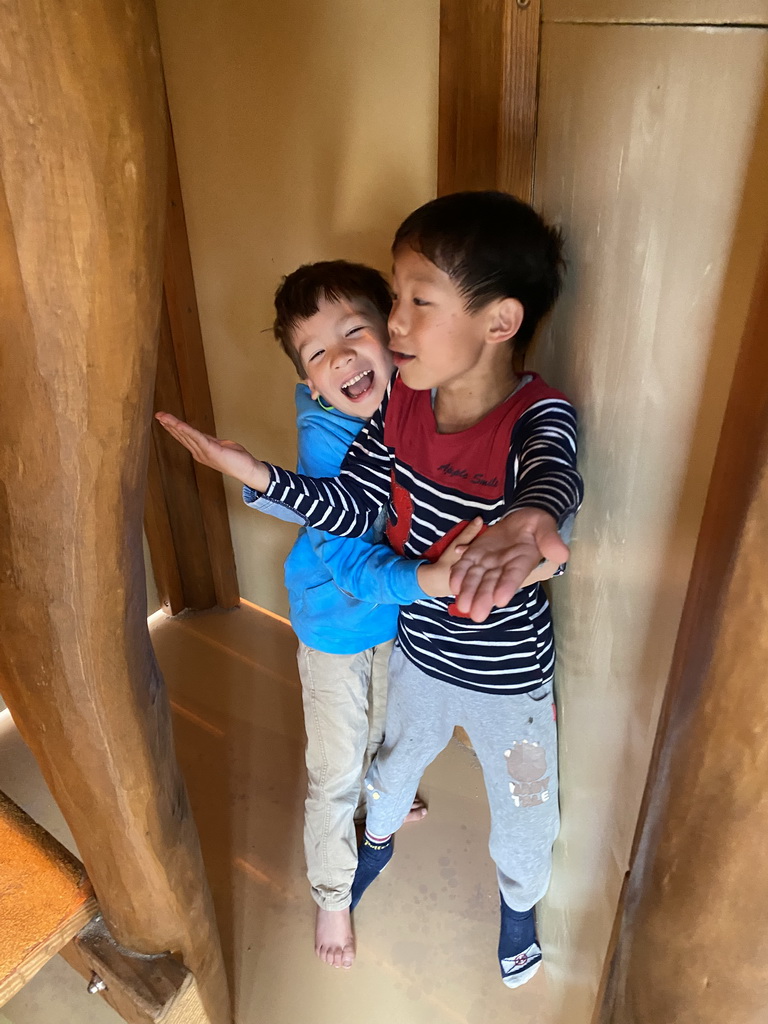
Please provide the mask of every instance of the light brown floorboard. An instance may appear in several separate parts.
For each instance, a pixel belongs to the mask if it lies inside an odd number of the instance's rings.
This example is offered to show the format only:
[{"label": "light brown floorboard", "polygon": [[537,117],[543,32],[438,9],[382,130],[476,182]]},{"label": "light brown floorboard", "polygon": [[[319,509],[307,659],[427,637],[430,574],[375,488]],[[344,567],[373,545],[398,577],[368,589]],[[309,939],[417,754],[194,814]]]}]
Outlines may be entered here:
[{"label": "light brown floorboard", "polygon": [[[546,1024],[550,1017],[544,972],[518,992],[507,991],[499,980],[495,956],[498,922],[498,894],[487,848],[488,812],[479,766],[471,752],[454,741],[427,771],[422,788],[431,808],[427,821],[403,828],[394,861],[367,895],[356,915],[358,959],[351,972],[334,971],[316,960],[311,946],[314,909],[304,874],[301,828],[304,781],[301,697],[294,659],[295,640],[289,627],[247,605],[234,612],[152,619],[153,642],[174,703],[178,755],[187,780],[207,864],[234,989],[238,1024],[359,1024],[361,1018],[375,1024]],[[115,1014],[85,992],[81,980],[63,964],[53,962],[0,1012],[12,1024],[115,1024]],[[12,725],[0,723],[0,786],[64,842],[72,840]]]}]

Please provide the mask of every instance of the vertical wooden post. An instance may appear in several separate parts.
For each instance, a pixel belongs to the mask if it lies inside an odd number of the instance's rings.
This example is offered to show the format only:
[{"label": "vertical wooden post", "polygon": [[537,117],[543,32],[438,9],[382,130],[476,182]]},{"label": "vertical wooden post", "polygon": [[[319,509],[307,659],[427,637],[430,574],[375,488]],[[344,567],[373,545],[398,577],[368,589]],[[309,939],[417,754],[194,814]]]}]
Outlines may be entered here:
[{"label": "vertical wooden post", "polygon": [[768,706],[765,681],[768,658],[768,362],[768,252],[767,248],[727,407],[642,810],[615,951],[599,1019],[604,1024],[750,1024],[763,1018],[768,1001],[768,876],[763,855],[768,831]]},{"label": "vertical wooden post", "polygon": [[[239,591],[222,474],[200,465],[158,425],[153,422],[145,527],[158,592],[164,610],[172,615],[186,608],[206,609],[217,605],[227,609],[239,606]],[[155,387],[155,409],[169,411],[207,433],[216,434],[175,147],[169,135],[168,190],[164,258],[164,284],[157,380]]]},{"label": "vertical wooden post", "polygon": [[465,189],[501,188],[528,201],[532,200],[536,130],[540,17],[540,0],[483,0],[469,5],[465,0],[442,0],[440,26],[440,84],[438,160],[438,194]]},{"label": "vertical wooden post", "polygon": [[168,701],[148,636],[141,534],[161,284],[166,162],[166,123],[159,49],[152,0],[82,0],[77,4],[8,0],[0,40],[0,116],[4,142],[0,155],[0,351],[3,392],[0,411],[0,679],[4,697],[68,821],[111,931],[122,945],[143,953],[177,952],[195,977],[208,1022],[226,1024],[231,1018],[220,946],[194,822],[174,752]]}]

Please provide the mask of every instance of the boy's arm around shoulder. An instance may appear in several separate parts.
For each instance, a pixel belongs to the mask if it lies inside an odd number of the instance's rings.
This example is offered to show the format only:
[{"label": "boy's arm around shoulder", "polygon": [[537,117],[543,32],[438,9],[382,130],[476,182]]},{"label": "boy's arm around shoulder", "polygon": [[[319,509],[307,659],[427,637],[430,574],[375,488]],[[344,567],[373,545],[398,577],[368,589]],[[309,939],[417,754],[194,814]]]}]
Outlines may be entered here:
[{"label": "boy's arm around shoulder", "polygon": [[472,543],[454,569],[450,584],[456,589],[458,609],[483,622],[494,606],[504,607],[543,559],[557,566],[565,563],[571,553],[558,533],[558,528],[570,526],[583,498],[583,481],[576,468],[577,426],[575,409],[563,397],[538,402],[523,414],[516,429],[517,473],[508,490],[506,516]]},{"label": "boy's arm around shoulder", "polygon": [[[418,571],[423,561],[408,559],[398,555],[384,543],[377,543],[365,537],[341,537],[310,530],[308,536],[314,550],[326,566],[336,584],[340,589],[361,601],[373,604],[409,604],[426,596],[419,582]],[[305,422],[300,420],[298,441],[299,465],[309,476],[336,476],[347,452],[345,442],[328,429],[323,429],[322,420]]]}]

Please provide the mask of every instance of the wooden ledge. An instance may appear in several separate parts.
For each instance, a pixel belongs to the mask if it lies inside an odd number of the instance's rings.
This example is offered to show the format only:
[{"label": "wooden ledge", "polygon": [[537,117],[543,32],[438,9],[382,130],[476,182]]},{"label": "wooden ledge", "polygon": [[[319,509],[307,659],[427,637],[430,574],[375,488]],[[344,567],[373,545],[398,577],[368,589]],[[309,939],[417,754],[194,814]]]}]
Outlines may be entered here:
[{"label": "wooden ledge", "polygon": [[98,909],[91,885],[80,862],[4,794],[0,793],[0,919],[3,924],[0,933],[0,1005],[4,1004],[18,991],[96,915]]}]

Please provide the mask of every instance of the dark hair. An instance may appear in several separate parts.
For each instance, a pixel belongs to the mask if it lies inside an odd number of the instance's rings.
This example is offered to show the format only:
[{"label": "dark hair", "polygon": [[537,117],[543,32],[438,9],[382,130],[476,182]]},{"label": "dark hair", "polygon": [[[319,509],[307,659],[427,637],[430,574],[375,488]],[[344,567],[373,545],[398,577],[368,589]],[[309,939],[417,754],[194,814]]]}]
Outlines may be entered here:
[{"label": "dark hair", "polygon": [[550,226],[526,203],[507,193],[496,191],[468,191],[444,195],[424,205],[409,215],[397,230],[392,248],[393,252],[405,245],[422,254],[450,277],[466,301],[465,309],[472,314],[494,299],[512,297],[522,304],[525,316],[513,342],[514,352],[522,355],[528,347],[541,319],[552,307],[560,291],[565,264],[562,252],[563,240],[559,230]]},{"label": "dark hair", "polygon": [[364,299],[371,303],[386,322],[392,306],[392,298],[388,284],[378,271],[368,266],[341,260],[334,260],[303,265],[283,279],[275,294],[274,302],[276,315],[273,326],[274,334],[285,353],[290,357],[300,376],[304,378],[306,371],[292,342],[292,333],[300,322],[313,316],[318,310],[318,304],[321,298],[332,301]]}]

